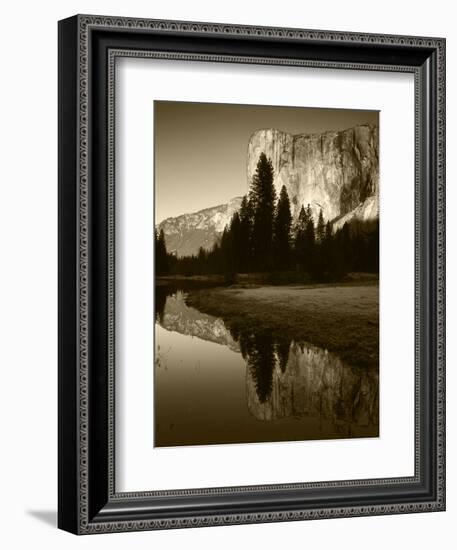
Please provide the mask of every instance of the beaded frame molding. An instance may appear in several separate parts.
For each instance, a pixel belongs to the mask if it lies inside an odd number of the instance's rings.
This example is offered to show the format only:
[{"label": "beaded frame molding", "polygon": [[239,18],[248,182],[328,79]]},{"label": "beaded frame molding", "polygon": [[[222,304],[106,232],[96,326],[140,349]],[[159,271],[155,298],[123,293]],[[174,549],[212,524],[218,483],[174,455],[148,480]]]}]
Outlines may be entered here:
[{"label": "beaded frame molding", "polygon": [[[445,39],[433,38],[125,18],[79,15],[59,21],[59,481],[58,524],[61,529],[80,534],[206,526],[445,510],[445,374],[444,307],[445,95]],[[114,227],[115,61],[119,56],[209,62],[279,65],[414,73],[415,95],[415,474],[411,477],[254,486],[118,493],[114,483],[114,387],[114,311]]]}]

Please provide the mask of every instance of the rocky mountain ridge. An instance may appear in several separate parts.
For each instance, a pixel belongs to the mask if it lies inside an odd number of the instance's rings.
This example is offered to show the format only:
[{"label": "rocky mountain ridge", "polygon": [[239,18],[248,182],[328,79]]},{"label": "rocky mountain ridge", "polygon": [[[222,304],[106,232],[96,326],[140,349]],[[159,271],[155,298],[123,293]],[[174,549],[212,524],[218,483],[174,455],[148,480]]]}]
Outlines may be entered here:
[{"label": "rocky mountain ridge", "polygon": [[209,250],[221,235],[225,227],[230,221],[234,213],[240,208],[242,197],[235,197],[225,204],[220,205],[208,208],[192,213],[184,214],[180,216],[167,218],[158,225],[159,230],[163,229],[165,235],[167,250],[172,253],[181,256],[196,254],[200,247]]}]

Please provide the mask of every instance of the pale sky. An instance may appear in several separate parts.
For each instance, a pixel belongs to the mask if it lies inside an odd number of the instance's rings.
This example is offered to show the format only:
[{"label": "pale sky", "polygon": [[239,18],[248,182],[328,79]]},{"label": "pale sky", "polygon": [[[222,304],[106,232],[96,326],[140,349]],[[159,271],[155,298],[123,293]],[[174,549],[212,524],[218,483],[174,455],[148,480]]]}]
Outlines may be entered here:
[{"label": "pale sky", "polygon": [[254,131],[264,128],[275,128],[292,134],[317,133],[332,130],[343,130],[359,124],[368,123],[378,124],[379,111],[282,107],[179,102],[155,101],[154,106],[155,220],[156,224],[168,217],[172,217],[225,203],[234,197],[244,195],[248,189],[246,170],[246,157],[249,138]]}]

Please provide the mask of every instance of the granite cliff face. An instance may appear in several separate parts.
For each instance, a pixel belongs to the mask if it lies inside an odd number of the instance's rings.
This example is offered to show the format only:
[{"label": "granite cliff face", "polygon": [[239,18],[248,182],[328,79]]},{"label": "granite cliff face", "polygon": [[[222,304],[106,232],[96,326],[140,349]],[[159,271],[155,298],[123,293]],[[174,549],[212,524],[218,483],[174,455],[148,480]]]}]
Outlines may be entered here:
[{"label": "granite cliff face", "polygon": [[247,155],[247,173],[248,181],[252,180],[260,154],[264,152],[272,162],[275,176],[274,183],[278,196],[283,184],[286,188],[291,202],[292,216],[296,218],[302,205],[310,204],[316,220],[321,208],[326,221],[347,215],[357,209],[356,216],[361,219],[371,219],[378,216],[379,161],[378,156],[378,126],[364,124],[342,131],[332,131],[319,134],[308,134],[292,135],[276,129],[264,129],[256,131],[250,138]]},{"label": "granite cliff face", "polygon": [[[253,133],[249,141],[247,151],[247,176],[246,193],[252,180],[260,154],[264,152],[272,162],[275,176],[274,183],[278,197],[283,184],[288,191],[293,218],[297,218],[302,205],[310,204],[315,221],[322,209],[325,221],[332,221],[333,231],[341,228],[345,223],[355,219],[366,221],[379,218],[379,139],[377,126],[365,124],[342,131],[331,131],[320,134],[308,134],[292,135],[273,128],[259,130]],[[164,232],[168,251],[180,256],[196,254],[200,247],[209,250],[219,238],[234,213],[240,206],[242,197],[237,197],[224,204],[165,220],[158,225]]]}]

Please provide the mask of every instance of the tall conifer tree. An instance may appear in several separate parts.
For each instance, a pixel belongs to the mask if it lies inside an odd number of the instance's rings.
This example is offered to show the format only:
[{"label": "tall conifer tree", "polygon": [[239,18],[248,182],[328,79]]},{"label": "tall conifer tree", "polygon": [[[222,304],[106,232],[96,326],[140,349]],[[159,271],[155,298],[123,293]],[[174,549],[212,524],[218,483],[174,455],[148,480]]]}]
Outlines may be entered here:
[{"label": "tall conifer tree", "polygon": [[307,221],[305,235],[305,270],[311,275],[315,276],[316,267],[315,240],[315,228],[311,209],[308,203],[307,212]]},{"label": "tall conifer tree", "polygon": [[321,243],[324,241],[325,237],[325,223],[324,221],[322,208],[321,207],[319,214],[316,233],[316,237],[318,242]]},{"label": "tall conifer tree", "polygon": [[286,187],[283,185],[281,189],[280,196],[277,204],[274,228],[274,255],[276,268],[280,270],[287,270],[290,266],[290,242],[292,218],[290,208],[290,203]]},{"label": "tall conifer tree", "polygon": [[239,255],[240,263],[239,267],[242,272],[246,272],[250,270],[252,246],[253,209],[251,203],[246,195],[242,199],[239,215],[240,219],[240,232]]},{"label": "tall conifer tree", "polygon": [[156,271],[157,275],[165,275],[169,273],[168,257],[167,253],[164,232],[162,228],[158,234],[155,230],[155,251]]},{"label": "tall conifer tree", "polygon": [[273,184],[274,176],[274,172],[271,160],[267,159],[265,153],[261,153],[257,165],[256,170],[251,183],[250,196],[250,200],[253,210],[253,219],[252,242],[254,264],[256,269],[263,270],[267,270],[272,267],[273,257],[273,230],[276,195],[275,189]]},{"label": "tall conifer tree", "polygon": [[296,260],[298,266],[301,270],[304,268],[306,252],[306,230],[308,218],[305,210],[302,204],[299,214],[295,228],[295,233],[294,248]]}]

